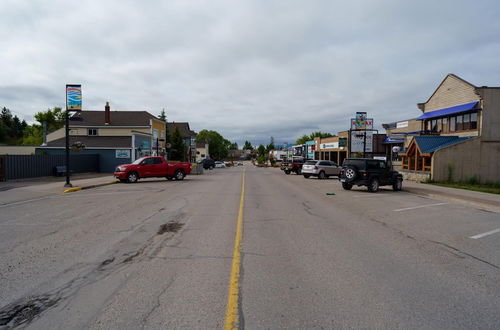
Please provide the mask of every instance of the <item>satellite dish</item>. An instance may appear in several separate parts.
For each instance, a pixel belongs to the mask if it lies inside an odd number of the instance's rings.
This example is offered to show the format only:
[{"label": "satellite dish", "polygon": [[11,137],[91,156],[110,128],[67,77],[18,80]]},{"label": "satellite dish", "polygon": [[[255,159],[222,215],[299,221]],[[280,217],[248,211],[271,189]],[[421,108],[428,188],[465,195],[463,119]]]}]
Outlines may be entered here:
[{"label": "satellite dish", "polygon": [[394,146],[392,149],[392,152],[395,153],[400,153],[398,152],[402,149],[398,146]]}]

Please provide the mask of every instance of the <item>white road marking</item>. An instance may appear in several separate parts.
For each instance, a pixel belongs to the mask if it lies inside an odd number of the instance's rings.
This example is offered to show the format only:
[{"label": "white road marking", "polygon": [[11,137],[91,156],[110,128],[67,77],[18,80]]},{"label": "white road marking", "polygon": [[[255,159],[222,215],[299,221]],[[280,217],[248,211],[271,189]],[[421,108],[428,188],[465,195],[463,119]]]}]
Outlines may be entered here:
[{"label": "white road marking", "polygon": [[500,228],[496,229],[491,231],[476,235],[470,237],[468,238],[475,239],[479,239],[484,237],[487,236],[500,232]]},{"label": "white road marking", "polygon": [[403,211],[416,209],[428,207],[434,206],[445,205],[450,203],[434,203],[436,204],[431,204],[421,205],[413,207],[398,209],[393,210],[394,212],[398,212]]}]

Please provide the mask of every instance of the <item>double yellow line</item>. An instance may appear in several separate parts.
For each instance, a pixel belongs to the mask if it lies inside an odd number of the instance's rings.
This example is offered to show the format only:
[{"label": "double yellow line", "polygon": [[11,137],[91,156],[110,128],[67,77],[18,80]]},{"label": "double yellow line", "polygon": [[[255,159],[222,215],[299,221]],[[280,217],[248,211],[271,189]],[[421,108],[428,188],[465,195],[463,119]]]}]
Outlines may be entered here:
[{"label": "double yellow line", "polygon": [[239,301],[239,284],[241,261],[241,257],[240,253],[242,236],[243,224],[244,197],[245,189],[245,175],[246,169],[244,169],[242,177],[242,184],[240,201],[237,224],[235,242],[234,246],[233,257],[229,287],[228,299],[226,312],[225,325],[225,329],[238,329],[239,317],[238,305]]}]

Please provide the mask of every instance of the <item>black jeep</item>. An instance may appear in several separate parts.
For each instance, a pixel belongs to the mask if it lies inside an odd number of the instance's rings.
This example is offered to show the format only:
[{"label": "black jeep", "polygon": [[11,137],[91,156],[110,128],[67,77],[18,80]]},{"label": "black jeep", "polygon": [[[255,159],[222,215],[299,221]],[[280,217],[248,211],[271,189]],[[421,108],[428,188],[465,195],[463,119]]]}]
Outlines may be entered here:
[{"label": "black jeep", "polygon": [[346,190],[350,190],[354,185],[361,186],[367,186],[370,192],[377,192],[380,186],[391,185],[395,191],[401,190],[403,178],[401,174],[396,171],[393,171],[389,165],[383,160],[360,158],[349,158],[344,160],[342,168],[340,172],[339,179],[342,183],[342,187]]}]

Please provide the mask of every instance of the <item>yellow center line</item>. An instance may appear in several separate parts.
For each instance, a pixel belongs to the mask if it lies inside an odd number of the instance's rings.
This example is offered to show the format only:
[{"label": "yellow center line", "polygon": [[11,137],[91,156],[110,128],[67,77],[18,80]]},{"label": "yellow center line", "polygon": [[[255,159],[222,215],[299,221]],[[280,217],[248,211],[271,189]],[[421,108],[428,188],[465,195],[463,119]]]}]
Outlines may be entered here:
[{"label": "yellow center line", "polygon": [[236,232],[232,263],[227,306],[225,322],[225,329],[238,329],[239,315],[238,308],[239,290],[240,267],[241,263],[240,252],[242,236],[244,202],[245,184],[245,175],[246,169],[244,169],[242,177],[242,184],[240,201]]}]

